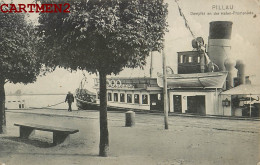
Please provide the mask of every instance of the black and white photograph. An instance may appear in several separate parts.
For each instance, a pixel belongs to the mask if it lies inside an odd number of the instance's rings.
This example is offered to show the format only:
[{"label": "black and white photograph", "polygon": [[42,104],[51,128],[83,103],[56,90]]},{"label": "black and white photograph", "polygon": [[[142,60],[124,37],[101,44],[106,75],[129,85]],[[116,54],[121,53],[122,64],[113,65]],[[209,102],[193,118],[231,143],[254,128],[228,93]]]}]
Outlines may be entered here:
[{"label": "black and white photograph", "polygon": [[92,0],[0,0],[0,165],[149,165],[260,165],[260,0]]}]

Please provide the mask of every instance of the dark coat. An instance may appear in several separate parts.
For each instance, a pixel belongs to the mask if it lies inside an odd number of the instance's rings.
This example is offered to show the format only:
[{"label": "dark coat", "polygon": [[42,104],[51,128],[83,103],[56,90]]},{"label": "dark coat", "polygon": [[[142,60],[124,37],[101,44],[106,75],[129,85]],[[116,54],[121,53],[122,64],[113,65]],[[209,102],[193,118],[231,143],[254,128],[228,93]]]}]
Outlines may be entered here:
[{"label": "dark coat", "polygon": [[73,94],[67,94],[65,101],[65,102],[69,101],[67,102],[70,103],[74,102],[74,98]]}]

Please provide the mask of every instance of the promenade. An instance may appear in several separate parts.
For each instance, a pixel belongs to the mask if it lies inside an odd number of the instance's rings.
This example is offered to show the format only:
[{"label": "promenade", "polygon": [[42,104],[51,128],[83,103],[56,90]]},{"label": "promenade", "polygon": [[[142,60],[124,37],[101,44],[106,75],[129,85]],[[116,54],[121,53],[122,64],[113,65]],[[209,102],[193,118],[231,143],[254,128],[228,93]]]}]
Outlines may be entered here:
[{"label": "promenade", "polygon": [[[131,128],[125,126],[125,114],[122,112],[108,112],[108,118],[110,141],[110,150],[109,157],[104,158],[98,156],[99,140],[99,113],[96,111],[78,111],[68,112],[64,110],[39,109],[37,110],[9,110],[6,112],[7,120],[7,135],[0,135],[0,162],[10,165],[20,165],[36,164],[43,165],[61,164],[65,165],[80,164],[98,164],[143,165],[216,165],[222,164],[225,165],[256,165],[260,160],[259,147],[260,133],[260,121],[219,119],[175,116],[169,116],[169,130],[164,130],[163,120],[163,115],[155,114],[136,114],[136,126]],[[71,135],[70,142],[67,144],[55,146],[50,145],[52,138],[52,133],[39,131],[28,140],[22,140],[18,138],[19,134],[19,129],[13,125],[15,123],[34,123],[80,129],[78,133]]]}]

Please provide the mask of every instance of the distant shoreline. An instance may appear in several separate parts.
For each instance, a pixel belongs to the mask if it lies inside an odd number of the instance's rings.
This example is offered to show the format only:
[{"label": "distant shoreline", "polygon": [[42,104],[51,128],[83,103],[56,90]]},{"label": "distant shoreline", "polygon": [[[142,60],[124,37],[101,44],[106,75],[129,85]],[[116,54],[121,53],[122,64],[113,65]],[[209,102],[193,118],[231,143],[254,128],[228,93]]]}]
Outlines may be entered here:
[{"label": "distant shoreline", "polygon": [[16,95],[12,94],[14,95],[10,94],[12,95],[8,94],[5,96],[24,96],[37,95],[66,95],[66,93],[62,94],[26,94]]}]

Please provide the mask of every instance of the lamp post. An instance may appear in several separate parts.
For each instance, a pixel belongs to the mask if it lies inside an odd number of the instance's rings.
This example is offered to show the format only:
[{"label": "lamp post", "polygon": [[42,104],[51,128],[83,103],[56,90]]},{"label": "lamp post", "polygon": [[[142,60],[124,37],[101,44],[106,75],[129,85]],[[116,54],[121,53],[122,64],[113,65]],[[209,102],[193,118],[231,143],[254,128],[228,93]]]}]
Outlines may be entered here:
[{"label": "lamp post", "polygon": [[250,101],[249,105],[250,109],[250,118],[251,116],[252,111],[251,104],[252,100],[251,95],[250,93]]}]

